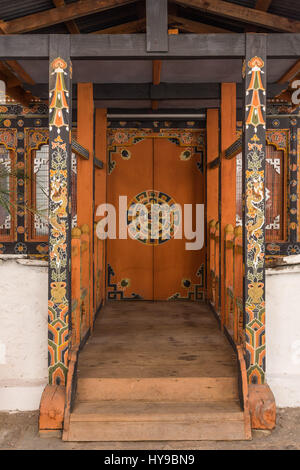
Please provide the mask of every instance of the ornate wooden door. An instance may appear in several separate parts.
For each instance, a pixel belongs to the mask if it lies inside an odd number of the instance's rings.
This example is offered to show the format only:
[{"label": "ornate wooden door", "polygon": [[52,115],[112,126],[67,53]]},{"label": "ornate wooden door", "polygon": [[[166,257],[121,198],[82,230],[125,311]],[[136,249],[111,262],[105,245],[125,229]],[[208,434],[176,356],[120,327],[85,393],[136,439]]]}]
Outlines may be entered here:
[{"label": "ornate wooden door", "polygon": [[124,239],[119,239],[119,196],[127,196],[128,203],[135,197],[147,189],[151,189],[153,184],[153,143],[151,138],[134,141],[134,136],[127,132],[116,132],[109,136],[107,194],[107,201],[116,208],[117,220],[117,239],[107,239],[107,299],[119,300],[131,298],[151,300],[153,296],[153,247],[130,238]]},{"label": "ornate wooden door", "polygon": [[[190,134],[183,131],[175,138],[154,139],[154,185],[155,189],[162,191],[168,195],[171,199],[182,207],[183,215],[186,211],[185,205],[189,204],[192,208],[192,229],[195,230],[196,204],[204,204],[205,193],[203,171],[203,152],[201,148],[197,153],[197,145],[185,146],[190,140]],[[181,299],[200,300],[204,299],[205,259],[205,250],[186,250],[186,243],[191,241],[185,238],[184,233],[187,228],[183,222],[182,227],[182,239],[172,238],[154,247],[154,300]],[[204,231],[204,216],[199,225]]]},{"label": "ornate wooden door", "polygon": [[174,300],[178,299],[203,300],[205,288],[205,249],[186,251],[186,242],[192,242],[184,237],[184,223],[182,228],[183,238],[178,240],[174,235],[178,227],[178,211],[171,217],[171,239],[164,239],[160,230],[157,238],[151,231],[152,222],[150,215],[142,229],[147,236],[135,238],[119,239],[119,196],[127,196],[127,222],[129,226],[133,219],[131,209],[134,203],[143,204],[150,212],[151,204],[167,204],[172,207],[176,204],[180,204],[184,212],[184,204],[191,204],[193,209],[193,230],[195,230],[195,204],[204,204],[205,193],[203,169],[204,147],[203,131],[169,129],[154,133],[152,129],[115,129],[108,132],[108,157],[107,202],[114,205],[117,211],[117,238],[107,240],[107,297],[114,300],[129,299],[160,300]]}]

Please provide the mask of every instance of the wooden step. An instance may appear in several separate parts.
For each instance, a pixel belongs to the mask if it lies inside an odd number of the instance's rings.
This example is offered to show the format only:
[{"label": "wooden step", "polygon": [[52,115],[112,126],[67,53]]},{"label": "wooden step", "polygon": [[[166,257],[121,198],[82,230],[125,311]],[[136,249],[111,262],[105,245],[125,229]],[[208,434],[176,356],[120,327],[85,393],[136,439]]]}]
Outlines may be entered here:
[{"label": "wooden step", "polygon": [[77,388],[77,397],[78,401],[119,400],[123,401],[132,400],[140,400],[156,402],[161,401],[170,401],[185,402],[238,400],[238,386],[236,377],[203,377],[179,378],[175,377],[149,378],[83,378],[79,377]]},{"label": "wooden step", "polygon": [[111,402],[107,401],[98,401],[94,402],[77,402],[70,418],[69,432],[64,433],[64,440],[75,441],[158,441],[167,440],[181,441],[202,440],[246,440],[245,433],[244,415],[240,408],[239,403],[235,401],[190,403],[170,402],[165,403],[136,401]]}]

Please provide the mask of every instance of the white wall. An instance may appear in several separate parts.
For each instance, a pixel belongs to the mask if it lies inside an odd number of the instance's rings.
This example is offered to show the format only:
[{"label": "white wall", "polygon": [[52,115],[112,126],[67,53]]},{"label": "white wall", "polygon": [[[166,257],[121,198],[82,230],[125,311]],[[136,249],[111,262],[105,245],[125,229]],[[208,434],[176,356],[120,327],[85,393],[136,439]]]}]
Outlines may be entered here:
[{"label": "white wall", "polygon": [[277,406],[282,407],[300,407],[300,256],[293,256],[284,259],[289,265],[277,268],[267,269],[266,276],[266,378],[275,396]]},{"label": "white wall", "polygon": [[[47,306],[48,272],[47,263],[40,261],[33,261],[25,259],[12,259],[4,255],[0,256],[0,410],[38,410],[42,392],[47,382]],[[288,257],[289,266],[268,269],[266,273],[266,345],[267,381],[275,395],[277,406],[286,407],[300,406],[300,257]]]},{"label": "white wall", "polygon": [[42,261],[34,261],[26,259],[12,259],[7,255],[0,255],[0,262],[0,391],[0,410],[38,410],[42,392],[47,382],[47,326],[48,272],[47,263]]}]

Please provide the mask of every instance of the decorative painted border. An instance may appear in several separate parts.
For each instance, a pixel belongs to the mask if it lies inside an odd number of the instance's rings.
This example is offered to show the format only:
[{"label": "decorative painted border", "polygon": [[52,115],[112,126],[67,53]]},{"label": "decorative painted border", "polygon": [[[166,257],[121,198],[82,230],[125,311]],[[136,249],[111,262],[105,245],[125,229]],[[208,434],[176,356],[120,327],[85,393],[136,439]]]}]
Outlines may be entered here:
[{"label": "decorative painted border", "polygon": [[170,296],[167,300],[180,300],[205,301],[205,266],[203,262],[198,269],[195,275],[199,278],[199,282],[197,284],[193,284],[190,279],[182,279],[181,284],[184,289],[186,289],[186,295],[184,296],[181,295],[179,291]]},{"label": "decorative painted border", "polygon": [[126,289],[128,286],[129,280],[127,279],[122,279],[119,283],[115,283],[112,281],[112,277],[114,277],[115,273],[113,269],[109,263],[107,266],[107,296],[108,300],[143,300],[143,299],[139,294],[133,293],[132,293],[131,297],[126,297],[125,294]]},{"label": "decorative painted border", "polygon": [[[69,335],[71,324],[71,274],[70,270],[71,260],[71,182],[72,168],[70,128],[72,123],[71,100],[72,87],[71,83],[72,67],[69,54],[70,46],[70,41],[60,40],[55,36],[53,42],[50,37],[50,59],[49,88],[50,92],[49,117],[49,171],[50,175],[49,186],[49,286],[48,309],[48,350],[49,384],[58,385],[65,385],[68,367]],[[56,57],[58,50],[61,55]]]},{"label": "decorative painted border", "polygon": [[[283,242],[266,243],[266,257],[271,258],[282,257],[300,253],[299,230],[299,212],[300,212],[298,191],[299,185],[298,181],[299,175],[298,151],[300,151],[300,141],[299,118],[296,116],[285,117],[277,116],[267,120],[268,128],[268,135],[272,128],[279,133],[275,139],[280,149],[284,149],[283,132],[287,133],[288,139],[285,149],[288,148],[288,182],[287,187],[288,191],[287,204],[287,240]],[[273,141],[272,143],[276,145]]]},{"label": "decorative painted border", "polygon": [[182,120],[178,119],[174,120],[153,120],[149,119],[137,120],[130,119],[126,120],[117,120],[116,119],[108,121],[107,126],[110,129],[118,129],[122,128],[125,129],[127,128],[146,129],[146,128],[154,130],[163,129],[177,128],[184,129],[205,129],[205,120]]},{"label": "decorative painted border", "polygon": [[[200,159],[197,163],[198,168],[203,174],[205,151],[205,129],[168,129],[160,128],[155,131],[151,128],[140,129],[138,128],[127,128],[123,129],[118,128],[108,129],[107,136],[108,162],[108,174],[110,175],[116,166],[118,160],[114,160],[115,156],[125,159],[130,159],[130,151],[126,148],[136,144],[147,138],[168,138],[169,140],[177,145],[189,150],[195,154],[200,155]],[[182,159],[184,160],[184,155]]]},{"label": "decorative painted border", "polygon": [[[2,241],[0,245],[0,253],[11,254],[32,254],[44,257],[48,251],[48,244],[40,241],[36,242],[31,241],[26,241],[27,232],[26,219],[26,210],[21,208],[26,202],[26,177],[25,173],[26,155],[25,133],[26,129],[39,132],[44,127],[48,127],[48,107],[40,103],[25,107],[16,104],[8,105],[0,105],[0,135],[4,133],[5,137],[3,143],[9,145],[16,155],[16,168],[18,172],[18,180],[16,186],[16,192],[17,202],[19,206],[15,219],[14,236],[14,241]],[[10,134],[9,138],[7,131]]]},{"label": "decorative painted border", "polygon": [[[25,150],[25,170],[27,174],[30,174],[29,179],[26,183],[25,188],[25,197],[27,201],[31,201],[30,191],[30,187],[32,183],[31,152],[34,150],[38,150],[43,144],[48,144],[49,140],[49,131],[48,127],[46,128],[24,128]],[[33,219],[33,214],[25,210],[25,224],[26,228],[25,235],[25,240],[26,244],[31,241],[38,241],[33,237],[31,238],[31,226]],[[41,250],[41,244],[43,247],[41,253],[48,254],[48,242],[41,239],[39,241],[38,250]],[[48,238],[46,235],[45,240]]]},{"label": "decorative painted border", "polygon": [[[265,88],[266,78],[266,39],[264,35],[246,35],[245,89],[245,120],[243,166],[243,195],[244,199],[243,218],[243,234],[244,268],[245,272],[244,281],[244,292],[243,309],[245,317],[246,359],[247,374],[249,383],[256,384],[264,384],[265,376],[265,161],[266,155],[265,151],[266,145],[266,92]],[[260,51],[260,57],[255,55],[256,51]]]}]

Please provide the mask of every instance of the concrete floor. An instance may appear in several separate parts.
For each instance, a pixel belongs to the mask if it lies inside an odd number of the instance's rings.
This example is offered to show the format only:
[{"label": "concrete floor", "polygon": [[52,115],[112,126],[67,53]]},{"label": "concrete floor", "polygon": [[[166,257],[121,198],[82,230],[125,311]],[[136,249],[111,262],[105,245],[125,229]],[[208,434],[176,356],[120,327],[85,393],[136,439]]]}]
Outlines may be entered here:
[{"label": "concrete floor", "polygon": [[64,442],[60,439],[56,438],[40,438],[38,434],[38,412],[14,413],[0,413],[0,450],[95,450],[163,450],[167,451],[178,450],[281,450],[300,450],[300,408],[290,409],[279,409],[277,417],[277,425],[275,430],[271,432],[267,431],[253,431],[253,441],[215,442],[208,441],[194,442],[147,442],[131,443],[108,442],[104,443],[98,442],[77,443],[71,442]]}]

